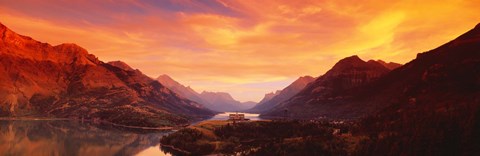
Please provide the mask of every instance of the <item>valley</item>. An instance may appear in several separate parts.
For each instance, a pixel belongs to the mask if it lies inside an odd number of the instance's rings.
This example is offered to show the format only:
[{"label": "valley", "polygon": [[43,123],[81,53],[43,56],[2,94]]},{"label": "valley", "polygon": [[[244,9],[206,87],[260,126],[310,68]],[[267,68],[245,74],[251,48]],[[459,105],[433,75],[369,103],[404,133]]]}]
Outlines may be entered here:
[{"label": "valley", "polygon": [[297,3],[282,1],[249,2],[237,1],[151,1],[59,2],[46,4],[26,1],[0,2],[0,18],[0,44],[0,155],[83,155],[147,155],[257,155],[261,156],[308,155],[348,156],[383,155],[480,155],[480,23],[472,26],[472,21],[479,21],[478,8],[466,1],[425,3],[435,7],[403,1],[390,4],[365,5],[366,1],[351,3],[308,1]]}]

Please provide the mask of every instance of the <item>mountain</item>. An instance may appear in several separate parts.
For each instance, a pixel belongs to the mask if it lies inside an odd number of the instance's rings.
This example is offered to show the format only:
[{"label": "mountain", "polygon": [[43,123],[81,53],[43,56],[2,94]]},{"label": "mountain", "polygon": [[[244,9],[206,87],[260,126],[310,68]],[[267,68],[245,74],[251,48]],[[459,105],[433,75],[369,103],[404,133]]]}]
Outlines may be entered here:
[{"label": "mountain", "polygon": [[387,63],[382,60],[377,60],[375,61],[381,64],[387,68],[391,70],[395,69],[402,66],[403,65],[398,63],[392,62]]},{"label": "mountain", "polygon": [[295,95],[303,89],[306,85],[315,80],[316,79],[310,76],[303,76],[294,81],[294,82],[282,90],[276,95],[269,100],[264,100],[248,111],[251,112],[256,112],[256,113],[268,111],[276,106],[280,103],[285,101],[289,99]]},{"label": "mountain", "polygon": [[[325,89],[327,85],[319,81],[327,78],[320,78],[288,101],[272,111],[261,115],[281,115],[283,110],[287,110],[287,115],[298,118],[303,117],[307,118],[324,117],[336,119],[345,118],[355,118],[360,121],[356,134],[369,137],[364,140],[355,155],[395,155],[479,155],[480,137],[480,23],[475,28],[453,40],[437,48],[423,53],[419,53],[415,59],[402,66],[367,83],[354,87],[344,88],[339,92],[333,92]],[[318,88],[319,92],[311,92]]]},{"label": "mountain", "polygon": [[233,98],[230,94],[223,92],[213,92],[203,91],[200,95],[202,99],[203,99],[208,103],[204,105],[206,106],[206,107],[216,111],[224,112],[227,111],[241,111],[247,109],[246,106],[242,105],[242,103],[234,99]]},{"label": "mountain", "polygon": [[125,70],[98,60],[94,55],[90,54],[84,49],[74,44],[63,44],[54,46],[36,41],[29,37],[18,35],[0,23],[0,76],[0,117],[44,117],[97,119],[122,125],[155,127],[162,126],[172,126],[187,123],[196,118],[204,118],[214,115],[211,111],[194,102],[180,97],[156,81],[143,74],[138,70]]},{"label": "mountain", "polygon": [[201,104],[207,108],[213,110],[222,112],[225,111],[239,111],[248,109],[254,106],[257,102],[248,101],[243,103],[233,99],[230,94],[221,92],[209,92],[205,91],[199,94],[190,87],[186,87],[173,79],[167,75],[163,74],[165,75],[160,75],[157,79],[161,84],[165,85],[165,86],[181,96]]},{"label": "mountain", "polygon": [[186,87],[183,85],[172,79],[170,76],[164,74],[162,75],[158,76],[156,80],[171,90],[180,95],[188,99],[196,102],[205,106],[209,105],[207,104],[208,102],[201,98],[199,94],[191,88],[190,87]]},{"label": "mountain", "polygon": [[253,107],[257,104],[257,102],[251,101],[247,101],[245,102],[241,102],[241,110],[244,110],[249,109]]},{"label": "mountain", "polygon": [[134,69],[124,62],[120,61],[111,61],[107,63],[111,65],[127,71],[132,71],[136,69]]},{"label": "mountain", "polygon": [[279,95],[282,90],[278,90],[274,92],[272,92],[265,94],[264,98],[259,102],[259,104],[262,103],[264,103],[270,100],[276,96]]},{"label": "mountain", "polygon": [[453,40],[435,49],[417,55],[416,59],[393,71],[370,85],[352,91],[352,95],[367,97],[352,104],[363,107],[376,106],[376,111],[362,120],[361,131],[366,134],[375,134],[373,138],[364,144],[358,155],[368,155],[380,152],[386,155],[480,155],[480,106],[480,23],[475,28]]},{"label": "mountain", "polygon": [[262,114],[264,116],[282,116],[285,110],[288,110],[291,117],[306,118],[328,116],[328,115],[341,117],[348,117],[358,115],[355,113],[342,113],[331,111],[330,107],[339,107],[337,111],[353,111],[349,109],[340,109],[340,105],[333,104],[329,105],[322,104],[326,102],[332,102],[334,103],[339,99],[347,98],[349,96],[343,95],[345,91],[371,82],[388,73],[390,70],[379,63],[375,61],[366,62],[360,59],[358,56],[354,55],[343,59],[338,62],[327,72],[306,86],[294,96],[278,104],[273,108]]}]

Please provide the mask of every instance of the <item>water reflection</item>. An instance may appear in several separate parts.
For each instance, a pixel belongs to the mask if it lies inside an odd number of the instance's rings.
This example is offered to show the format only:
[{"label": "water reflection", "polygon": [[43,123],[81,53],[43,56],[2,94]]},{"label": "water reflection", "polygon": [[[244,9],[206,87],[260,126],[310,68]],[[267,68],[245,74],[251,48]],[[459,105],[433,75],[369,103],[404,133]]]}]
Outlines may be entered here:
[{"label": "water reflection", "polygon": [[[229,114],[233,114],[238,113],[236,112],[226,112],[218,114],[213,117],[207,120],[225,120],[229,119]],[[255,114],[249,113],[238,112],[240,114],[245,114],[245,118],[251,120],[262,120],[259,116],[259,114]]]},{"label": "water reflection", "polygon": [[69,155],[67,156],[84,155],[90,156],[97,155],[105,156],[110,155],[171,155],[163,151],[159,146],[159,142],[160,138],[169,132],[144,132],[120,130],[115,128],[104,125],[95,125],[88,123],[81,123],[74,121],[37,121],[31,120],[27,121],[21,120],[14,121],[8,120],[2,120],[0,123],[0,155],[27,155],[25,156],[37,155],[41,156],[46,155]]}]

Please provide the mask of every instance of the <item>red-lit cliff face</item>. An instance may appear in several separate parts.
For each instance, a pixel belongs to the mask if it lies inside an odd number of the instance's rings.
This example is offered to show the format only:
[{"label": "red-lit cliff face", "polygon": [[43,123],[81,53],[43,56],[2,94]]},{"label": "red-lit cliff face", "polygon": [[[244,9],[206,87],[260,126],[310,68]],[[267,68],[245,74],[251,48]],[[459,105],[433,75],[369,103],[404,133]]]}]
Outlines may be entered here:
[{"label": "red-lit cliff face", "polygon": [[38,116],[84,118],[98,118],[121,124],[143,126],[153,126],[172,125],[182,123],[186,123],[188,118],[213,115],[212,113],[196,103],[179,97],[156,81],[146,76],[137,70],[129,71],[101,62],[95,56],[90,54],[84,49],[74,44],[63,44],[54,46],[36,41],[28,37],[19,35],[0,24],[1,39],[0,44],[0,75],[4,75],[0,79],[0,116]]},{"label": "red-lit cliff face", "polygon": [[111,61],[107,63],[111,65],[127,71],[132,71],[136,69],[134,69],[124,62],[120,61]]}]

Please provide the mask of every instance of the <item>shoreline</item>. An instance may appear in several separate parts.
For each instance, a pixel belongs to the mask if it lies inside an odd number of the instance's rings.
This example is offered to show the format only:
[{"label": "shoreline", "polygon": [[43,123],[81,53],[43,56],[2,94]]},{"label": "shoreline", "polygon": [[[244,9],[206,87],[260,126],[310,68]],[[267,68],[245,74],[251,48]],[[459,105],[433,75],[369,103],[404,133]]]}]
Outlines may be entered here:
[{"label": "shoreline", "polygon": [[60,121],[73,120],[69,118],[46,118],[42,117],[38,118],[32,117],[20,117],[16,118],[8,117],[0,117],[0,121]]},{"label": "shoreline", "polygon": [[169,130],[173,130],[187,127],[190,124],[184,125],[175,126],[159,127],[147,127],[135,126],[131,126],[113,123],[112,122],[100,120],[101,121],[85,120],[81,120],[69,118],[49,118],[41,117],[37,118],[33,117],[17,117],[19,118],[13,117],[0,117],[0,121],[76,121],[83,122],[100,123],[109,124],[113,126],[127,128],[135,129],[148,130],[163,130],[161,131]]},{"label": "shoreline", "polygon": [[191,154],[191,153],[185,150],[178,148],[176,148],[176,147],[172,145],[162,144],[160,142],[159,146],[166,148],[170,148],[170,149],[178,152],[183,153],[188,155]]},{"label": "shoreline", "polygon": [[110,124],[114,126],[122,127],[127,128],[137,129],[148,130],[172,130],[176,128],[177,127],[169,127],[171,126],[165,127],[147,127],[135,126],[131,126],[119,124],[114,123],[106,121],[101,121],[104,123]]}]

